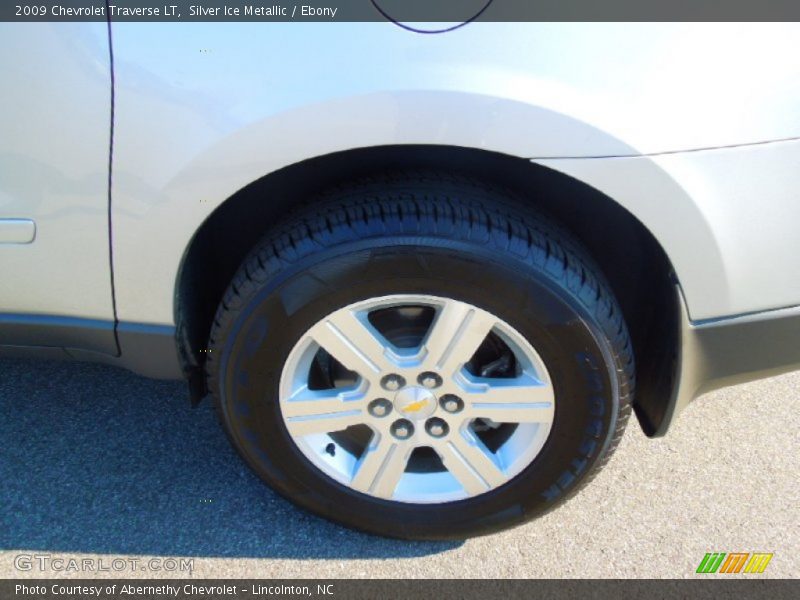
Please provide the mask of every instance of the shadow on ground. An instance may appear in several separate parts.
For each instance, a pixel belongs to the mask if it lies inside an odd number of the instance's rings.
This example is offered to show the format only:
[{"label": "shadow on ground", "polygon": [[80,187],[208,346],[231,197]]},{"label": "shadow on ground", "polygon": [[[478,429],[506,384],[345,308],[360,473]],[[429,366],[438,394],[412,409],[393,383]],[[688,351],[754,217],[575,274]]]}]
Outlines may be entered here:
[{"label": "shadow on ground", "polygon": [[184,383],[151,381],[110,366],[0,359],[0,549],[91,553],[276,558],[379,558],[424,556],[457,547],[458,543],[417,543],[388,540],[346,530],[295,508],[261,483],[239,459],[219,426],[208,401],[195,410],[190,407]]}]

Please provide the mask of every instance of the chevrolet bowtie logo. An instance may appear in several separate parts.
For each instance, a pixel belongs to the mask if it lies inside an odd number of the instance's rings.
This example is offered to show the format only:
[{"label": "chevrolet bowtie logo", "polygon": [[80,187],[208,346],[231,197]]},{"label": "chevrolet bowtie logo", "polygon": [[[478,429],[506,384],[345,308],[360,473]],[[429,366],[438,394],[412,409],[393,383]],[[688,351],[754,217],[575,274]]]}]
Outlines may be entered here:
[{"label": "chevrolet bowtie logo", "polygon": [[428,403],[428,399],[422,399],[417,401],[408,404],[402,408],[403,412],[410,412],[412,413],[417,412],[424,408]]}]

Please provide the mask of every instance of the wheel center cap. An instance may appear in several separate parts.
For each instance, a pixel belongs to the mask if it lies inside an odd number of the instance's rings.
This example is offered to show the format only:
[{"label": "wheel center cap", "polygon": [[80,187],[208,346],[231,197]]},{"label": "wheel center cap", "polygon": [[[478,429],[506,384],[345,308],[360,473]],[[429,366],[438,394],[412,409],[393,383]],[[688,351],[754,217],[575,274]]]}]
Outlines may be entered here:
[{"label": "wheel center cap", "polygon": [[434,413],[437,407],[437,400],[434,394],[429,390],[425,388],[417,386],[408,386],[398,391],[395,396],[393,404],[396,411],[408,419],[417,421],[426,419]]}]

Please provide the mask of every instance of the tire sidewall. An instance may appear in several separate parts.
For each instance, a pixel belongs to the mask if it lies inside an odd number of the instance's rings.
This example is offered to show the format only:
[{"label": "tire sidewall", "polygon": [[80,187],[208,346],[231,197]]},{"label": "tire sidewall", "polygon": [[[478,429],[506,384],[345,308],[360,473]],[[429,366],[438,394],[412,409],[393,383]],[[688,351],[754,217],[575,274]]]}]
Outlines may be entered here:
[{"label": "tire sidewall", "polygon": [[[252,295],[222,337],[224,344],[220,358],[218,399],[221,416],[236,447],[256,473],[282,494],[310,510],[351,527],[393,537],[443,539],[486,533],[514,525],[551,509],[571,493],[605,451],[612,438],[618,410],[618,389],[611,347],[596,319],[560,282],[528,262],[503,256],[469,242],[418,237],[411,239],[362,240],[322,250],[287,265]],[[290,437],[281,415],[278,391],[282,368],[291,350],[311,326],[333,312],[355,302],[395,294],[421,294],[451,298],[475,305],[501,318],[519,332],[542,356],[554,388],[556,402],[554,421],[547,441],[533,462],[505,485],[472,498],[436,505],[391,502],[359,493],[333,480],[310,463]]]}]

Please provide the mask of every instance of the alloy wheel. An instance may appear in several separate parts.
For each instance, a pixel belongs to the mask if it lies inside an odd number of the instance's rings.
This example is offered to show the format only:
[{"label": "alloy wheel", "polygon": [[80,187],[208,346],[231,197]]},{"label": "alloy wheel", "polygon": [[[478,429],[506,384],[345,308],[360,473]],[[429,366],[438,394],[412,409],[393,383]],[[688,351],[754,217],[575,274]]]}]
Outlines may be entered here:
[{"label": "alloy wheel", "polygon": [[348,488],[382,499],[412,503],[441,503],[477,496],[503,485],[531,464],[546,443],[554,418],[555,398],[546,367],[534,348],[509,324],[481,308],[457,300],[427,295],[397,295],[375,298],[336,310],[315,324],[295,345],[284,365],[280,381],[280,407],[285,427],[294,443],[314,466]]}]

